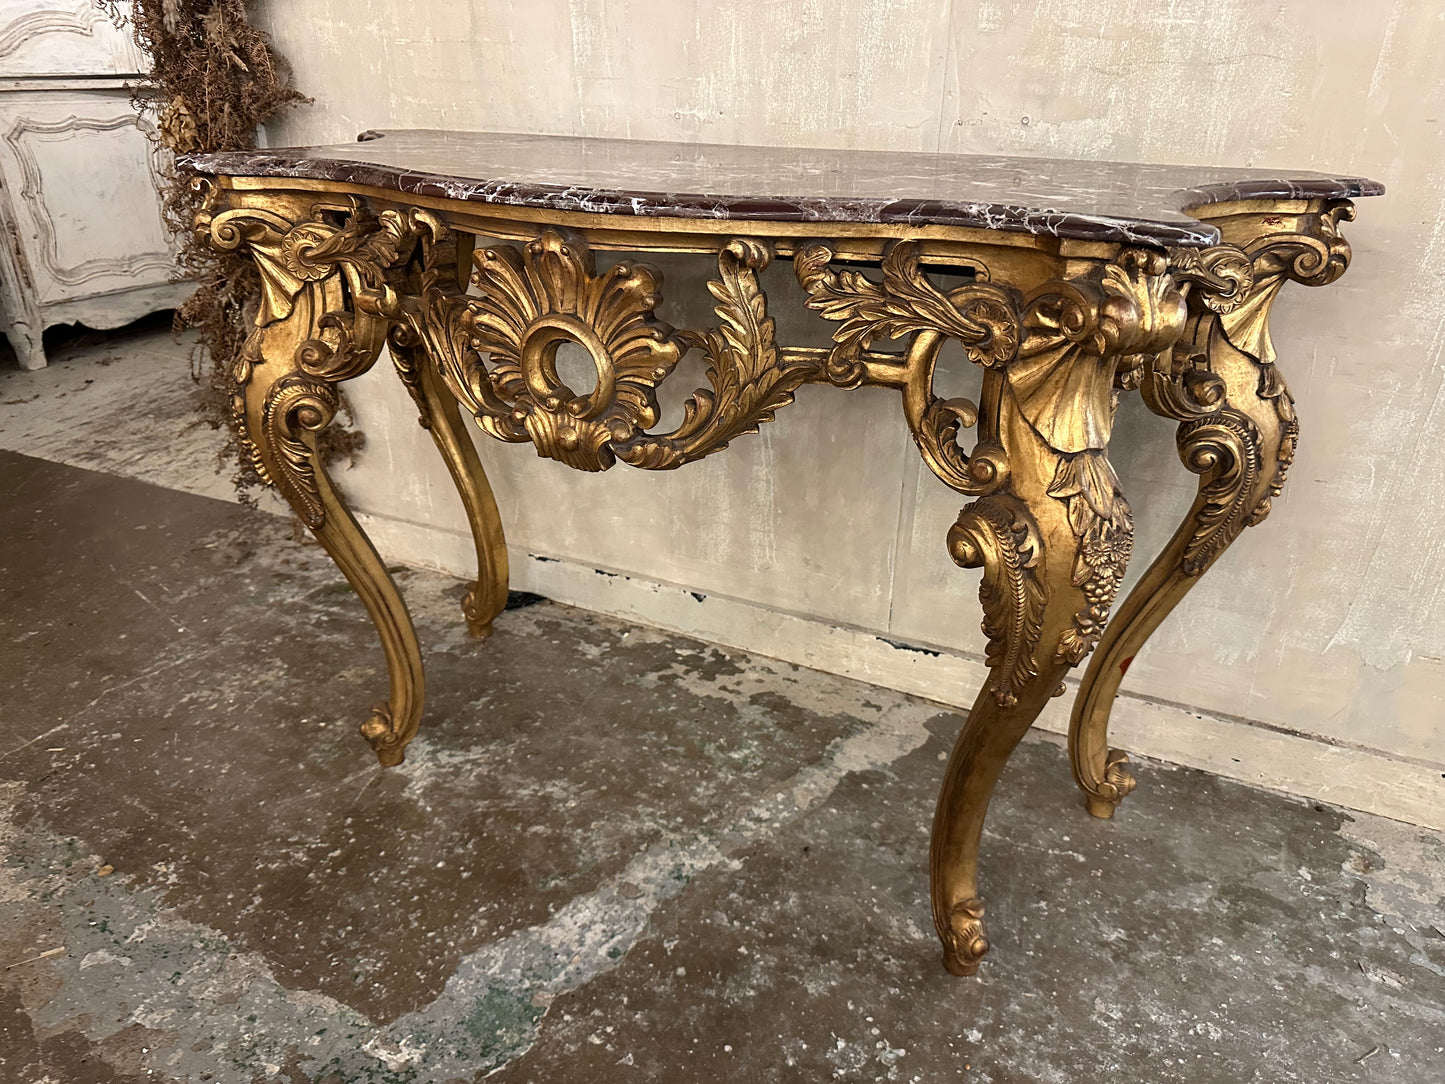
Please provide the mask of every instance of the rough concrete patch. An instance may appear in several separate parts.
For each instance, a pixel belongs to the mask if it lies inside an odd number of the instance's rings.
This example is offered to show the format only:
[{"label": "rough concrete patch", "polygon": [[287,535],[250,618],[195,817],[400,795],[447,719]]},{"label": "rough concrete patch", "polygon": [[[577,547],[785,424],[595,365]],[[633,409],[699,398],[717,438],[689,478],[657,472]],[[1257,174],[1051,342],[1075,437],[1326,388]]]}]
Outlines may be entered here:
[{"label": "rough concrete patch", "polygon": [[771,836],[776,828],[815,807],[852,771],[881,768],[922,745],[929,735],[923,724],[931,710],[915,704],[910,711],[892,711],[885,722],[835,744],[820,763],[805,768],[771,798],[758,803],[725,831],[672,842],[636,857],[619,876],[597,891],[569,902],[547,924],[520,932],[465,958],[440,998],[425,1010],[403,1017],[388,1028],[398,1058],[407,1049],[408,1068],[440,1075],[490,1071],[525,1053],[535,1040],[547,1008],[559,994],[579,987],[616,966],[647,928],[651,914],[663,902],[680,893],[696,875],[715,866],[733,864],[737,850]]},{"label": "rough concrete patch", "polygon": [[1445,839],[1438,833],[1363,813],[1355,813],[1341,828],[1341,835],[1359,848],[1345,863],[1344,870],[1360,877],[1365,884],[1365,902],[1382,920],[1416,948],[1409,962],[1445,978]]},{"label": "rough concrete patch", "polygon": [[335,1072],[348,1084],[433,1080],[501,1067],[531,1047],[551,999],[616,966],[647,928],[651,913],[705,869],[736,864],[735,854],[823,800],[849,771],[881,767],[924,743],[930,707],[915,705],[834,744],[823,757],[720,831],[671,840],[634,858],[615,879],[561,907],[549,921],[494,942],[464,958],[438,1001],[383,1028],[325,995],[286,989],[258,955],[238,950],[222,933],[175,916],[154,891],[135,889],[126,876],[93,877],[102,860],[34,826],[19,830],[9,816],[24,787],[8,784],[0,814],[0,839],[9,854],[26,856],[0,869],[0,903],[15,923],[23,909],[55,916],[68,954],[38,963],[58,979],[43,1002],[28,1007],[35,1026],[49,1033],[79,1032],[101,1045],[129,1027],[169,1036],[144,1063],[179,1080],[205,1073],[218,1084],[274,1077],[299,1059],[314,1080]]}]

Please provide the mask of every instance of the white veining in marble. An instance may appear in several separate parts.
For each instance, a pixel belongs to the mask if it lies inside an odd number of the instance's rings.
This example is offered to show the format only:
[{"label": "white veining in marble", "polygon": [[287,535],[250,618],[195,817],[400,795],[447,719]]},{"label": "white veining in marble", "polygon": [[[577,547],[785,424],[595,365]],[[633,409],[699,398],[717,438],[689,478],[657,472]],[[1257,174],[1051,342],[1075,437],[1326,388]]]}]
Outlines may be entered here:
[{"label": "white veining in marble", "polygon": [[1272,171],[990,156],[876,152],[417,130],[366,134],[358,143],[316,148],[281,148],[182,157],[181,168],[199,173],[238,176],[325,179],[465,201],[609,214],[750,220],[948,225],[1132,244],[1207,245],[1219,239],[1216,229],[1187,215],[1186,208],[1243,199],[1350,198],[1384,192],[1375,181],[1297,171]]}]

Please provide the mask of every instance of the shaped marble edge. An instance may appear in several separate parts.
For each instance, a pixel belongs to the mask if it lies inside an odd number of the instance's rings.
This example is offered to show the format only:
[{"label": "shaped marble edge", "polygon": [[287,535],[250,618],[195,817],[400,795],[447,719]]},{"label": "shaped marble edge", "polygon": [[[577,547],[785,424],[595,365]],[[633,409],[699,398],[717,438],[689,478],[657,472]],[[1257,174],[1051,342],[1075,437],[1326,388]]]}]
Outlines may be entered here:
[{"label": "shaped marble edge", "polygon": [[[810,223],[907,224],[1012,231],[1083,241],[1193,247],[1217,243],[1219,230],[1186,212],[1203,206],[1258,199],[1298,200],[1351,198],[1383,194],[1385,186],[1365,178],[1308,173],[993,156],[878,152],[419,130],[362,133],[357,143],[323,147],[276,148],[178,156],[178,169],[200,175],[320,180],[460,201],[616,215]],[[812,186],[815,195],[757,195],[777,188],[806,191]],[[578,179],[569,185],[546,178],[570,176]]]}]

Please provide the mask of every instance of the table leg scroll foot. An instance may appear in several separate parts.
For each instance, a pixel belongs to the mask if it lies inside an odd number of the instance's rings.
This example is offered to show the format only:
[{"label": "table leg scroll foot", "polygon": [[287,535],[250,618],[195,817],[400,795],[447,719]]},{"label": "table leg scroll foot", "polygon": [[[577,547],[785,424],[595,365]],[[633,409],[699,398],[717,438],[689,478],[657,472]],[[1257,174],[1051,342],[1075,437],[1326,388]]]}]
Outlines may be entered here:
[{"label": "table leg scroll foot", "polygon": [[1135,788],[1137,782],[1133,773],[1130,759],[1126,753],[1116,749],[1109,749],[1107,755],[1103,777],[1086,792],[1086,808],[1090,815],[1100,819],[1111,819],[1120,802]]},{"label": "table leg scroll foot", "polygon": [[946,969],[955,976],[970,976],[976,974],[979,964],[989,947],[984,924],[984,903],[977,896],[959,900],[949,908],[946,922],[947,932],[940,931],[944,944],[943,962]]},{"label": "table leg scroll foot", "polygon": [[954,975],[972,975],[991,944],[984,925],[984,904],[978,888],[979,850],[983,827],[994,788],[1011,754],[1057,686],[1067,667],[1050,666],[1010,705],[1001,704],[992,681],[980,694],[951,752],[935,813],[930,862],[934,923],[943,947],[943,964]]}]

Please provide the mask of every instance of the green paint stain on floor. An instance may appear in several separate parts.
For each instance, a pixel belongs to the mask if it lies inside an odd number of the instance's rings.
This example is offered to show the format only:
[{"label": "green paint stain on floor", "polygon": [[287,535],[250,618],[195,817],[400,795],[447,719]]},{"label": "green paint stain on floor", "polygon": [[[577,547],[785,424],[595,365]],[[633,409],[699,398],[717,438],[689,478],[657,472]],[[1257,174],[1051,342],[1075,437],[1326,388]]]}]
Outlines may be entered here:
[{"label": "green paint stain on floor", "polygon": [[530,991],[491,985],[462,1022],[462,1029],[478,1044],[472,1055],[496,1065],[530,1046],[535,1039],[537,1025],[546,1010],[533,1004]]}]

